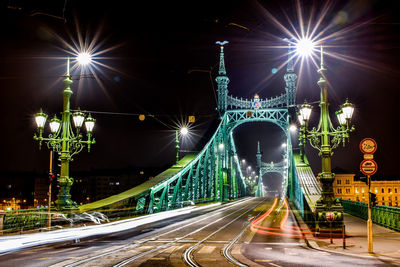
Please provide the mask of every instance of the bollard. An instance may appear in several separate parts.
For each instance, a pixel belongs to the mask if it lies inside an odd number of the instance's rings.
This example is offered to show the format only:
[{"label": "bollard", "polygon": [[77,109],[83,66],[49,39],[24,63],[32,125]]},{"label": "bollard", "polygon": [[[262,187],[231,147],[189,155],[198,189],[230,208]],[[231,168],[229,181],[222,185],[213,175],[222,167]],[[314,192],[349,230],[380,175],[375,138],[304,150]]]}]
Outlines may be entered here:
[{"label": "bollard", "polygon": [[343,249],[346,249],[346,237],[345,230],[345,226],[344,224],[342,228],[343,240]]},{"label": "bollard", "polygon": [[3,235],[3,227],[4,219],[6,212],[2,210],[0,210],[0,235]]}]

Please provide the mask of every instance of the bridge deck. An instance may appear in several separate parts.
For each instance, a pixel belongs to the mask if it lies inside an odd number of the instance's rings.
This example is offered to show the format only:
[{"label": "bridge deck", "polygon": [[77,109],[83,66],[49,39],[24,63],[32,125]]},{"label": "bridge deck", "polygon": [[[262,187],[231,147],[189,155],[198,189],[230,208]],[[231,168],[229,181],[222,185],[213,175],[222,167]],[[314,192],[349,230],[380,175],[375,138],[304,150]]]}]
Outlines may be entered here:
[{"label": "bridge deck", "polygon": [[174,165],[170,168],[151,179],[139,185],[121,193],[116,195],[111,196],[107,198],[83,205],[79,207],[80,212],[84,212],[97,209],[108,206],[121,201],[134,197],[138,197],[147,192],[153,187],[167,180],[173,176],[177,173],[183,168],[196,158],[196,154],[188,154],[181,159],[178,163],[178,165]]}]

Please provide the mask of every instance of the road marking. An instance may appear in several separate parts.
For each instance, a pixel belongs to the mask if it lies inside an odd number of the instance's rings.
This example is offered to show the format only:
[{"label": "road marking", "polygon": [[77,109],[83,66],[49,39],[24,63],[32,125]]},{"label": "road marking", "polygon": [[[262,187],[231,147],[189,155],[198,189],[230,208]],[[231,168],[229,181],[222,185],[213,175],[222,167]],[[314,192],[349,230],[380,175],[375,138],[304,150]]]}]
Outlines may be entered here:
[{"label": "road marking", "polygon": [[297,249],[289,248],[284,248],[285,254],[294,256],[296,255],[300,255],[296,252],[294,251]]},{"label": "road marking", "polygon": [[142,246],[135,248],[136,249],[145,250],[153,248],[153,246]]},{"label": "road marking", "polygon": [[256,259],[253,261],[258,262],[270,262],[273,260],[263,259]]},{"label": "road marking", "polygon": [[332,255],[330,253],[326,252],[320,252],[320,254],[325,255]]},{"label": "road marking", "polygon": [[269,263],[271,265],[277,267],[283,267],[279,265],[278,264],[270,263]]},{"label": "road marking", "polygon": [[272,248],[270,247],[267,247],[263,249],[267,250],[272,250]]},{"label": "road marking", "polygon": [[176,250],[178,250],[184,246],[172,246],[163,251],[165,253],[172,253]]},{"label": "road marking", "polygon": [[212,253],[215,249],[217,247],[213,246],[205,246],[201,248],[198,252],[200,254],[208,254]]},{"label": "road marking", "polygon": [[167,258],[161,257],[152,257],[154,258],[150,258],[149,260],[160,261],[162,261],[166,259]]}]

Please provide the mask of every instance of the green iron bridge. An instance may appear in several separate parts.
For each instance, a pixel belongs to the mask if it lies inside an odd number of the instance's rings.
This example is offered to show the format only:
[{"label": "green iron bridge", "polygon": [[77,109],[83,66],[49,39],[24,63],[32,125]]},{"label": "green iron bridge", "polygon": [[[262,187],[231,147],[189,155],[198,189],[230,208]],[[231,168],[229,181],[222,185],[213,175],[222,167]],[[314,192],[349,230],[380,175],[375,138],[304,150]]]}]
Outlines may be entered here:
[{"label": "green iron bridge", "polygon": [[219,69],[216,81],[218,88],[218,109],[220,121],[219,125],[212,137],[199,153],[187,155],[170,168],[153,178],[131,189],[113,196],[78,207],[81,212],[91,211],[114,212],[124,211],[126,215],[158,212],[178,208],[189,205],[208,202],[222,202],[240,198],[246,196],[246,187],[236,151],[236,147],[232,134],[236,127],[244,123],[261,122],[272,123],[279,126],[286,138],[287,143],[284,159],[281,163],[269,164],[261,162],[261,153],[258,145],[257,161],[259,176],[258,187],[255,195],[261,198],[264,194],[264,189],[262,183],[262,176],[268,172],[274,172],[281,173],[283,177],[283,192],[299,211],[305,220],[315,227],[318,227],[318,221],[315,210],[317,200],[321,198],[321,188],[306,159],[300,165],[299,154],[293,152],[289,129],[289,121],[295,110],[295,103],[297,75],[294,71],[294,61],[289,57],[284,78],[286,85],[282,94],[273,98],[261,99],[256,95],[253,99],[243,99],[229,95],[228,85],[229,81],[225,67],[224,45],[229,43],[225,41],[216,43],[220,45]]}]

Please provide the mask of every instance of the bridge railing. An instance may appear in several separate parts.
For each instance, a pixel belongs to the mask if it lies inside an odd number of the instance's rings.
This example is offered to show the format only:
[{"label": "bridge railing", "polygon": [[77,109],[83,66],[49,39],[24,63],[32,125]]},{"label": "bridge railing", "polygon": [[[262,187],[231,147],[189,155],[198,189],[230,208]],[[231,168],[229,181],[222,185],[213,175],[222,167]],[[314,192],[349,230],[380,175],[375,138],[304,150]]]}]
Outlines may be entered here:
[{"label": "bridge railing", "polygon": [[[400,231],[400,208],[396,207],[380,205],[377,205],[372,208],[371,214],[373,222],[380,225],[393,230]],[[354,216],[359,217],[366,220],[368,219],[368,204],[366,203],[349,200],[339,199],[342,205],[345,212]]]},{"label": "bridge railing", "polygon": [[48,212],[48,208],[39,208],[35,209],[28,209],[8,211],[5,213],[3,221],[3,228],[1,229],[5,233],[10,232],[30,230],[39,228],[46,227]]}]

